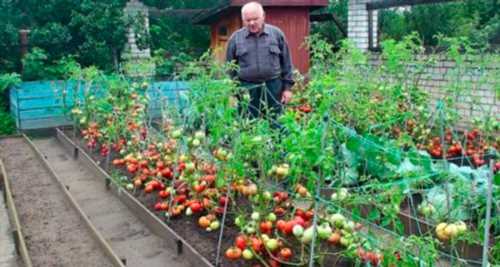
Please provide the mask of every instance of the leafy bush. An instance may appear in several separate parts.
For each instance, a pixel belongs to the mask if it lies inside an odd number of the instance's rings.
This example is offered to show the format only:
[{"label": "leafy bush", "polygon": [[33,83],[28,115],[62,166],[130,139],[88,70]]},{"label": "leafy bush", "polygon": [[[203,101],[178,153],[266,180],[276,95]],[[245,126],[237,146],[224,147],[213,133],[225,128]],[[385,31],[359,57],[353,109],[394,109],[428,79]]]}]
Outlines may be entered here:
[{"label": "leafy bush", "polygon": [[20,76],[15,73],[10,74],[6,74],[0,75],[0,135],[4,135],[13,133],[16,129],[14,120],[8,111],[9,110],[8,105],[8,88],[9,88],[18,84],[21,82]]},{"label": "leafy bush", "polygon": [[13,118],[10,113],[4,111],[0,111],[0,136],[4,135],[8,135],[14,133],[16,129],[15,122]]},{"label": "leafy bush", "polygon": [[23,80],[28,80],[26,81],[41,79],[45,76],[45,70],[48,58],[47,54],[43,49],[35,47],[32,51],[25,56],[22,61],[23,63]]}]

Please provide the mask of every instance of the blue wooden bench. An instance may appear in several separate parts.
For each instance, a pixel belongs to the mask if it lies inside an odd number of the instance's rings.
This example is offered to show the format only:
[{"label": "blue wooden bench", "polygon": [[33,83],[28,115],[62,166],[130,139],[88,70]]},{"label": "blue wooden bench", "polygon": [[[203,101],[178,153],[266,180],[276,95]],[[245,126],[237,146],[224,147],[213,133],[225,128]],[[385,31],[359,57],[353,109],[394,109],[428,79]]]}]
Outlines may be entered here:
[{"label": "blue wooden bench", "polygon": [[[67,125],[71,125],[68,114],[71,109],[75,98],[74,94],[77,94],[76,99],[83,100],[83,86],[78,87],[78,82],[74,81],[36,81],[32,82],[24,82],[14,88],[10,88],[9,96],[10,100],[10,111],[14,118],[18,129],[24,130],[50,128]],[[185,95],[188,88],[188,83],[177,81],[159,81],[151,84],[146,92],[150,100],[148,113],[149,111],[150,116],[156,117],[160,116],[162,105],[169,104],[179,106],[186,105]]]}]

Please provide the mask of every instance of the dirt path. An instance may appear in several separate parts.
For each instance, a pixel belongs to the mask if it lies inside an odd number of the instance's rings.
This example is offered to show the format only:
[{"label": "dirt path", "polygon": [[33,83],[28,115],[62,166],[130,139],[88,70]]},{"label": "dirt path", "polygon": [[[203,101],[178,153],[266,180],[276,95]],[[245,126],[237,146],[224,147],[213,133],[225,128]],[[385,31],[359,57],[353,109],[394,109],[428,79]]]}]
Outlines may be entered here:
[{"label": "dirt path", "polygon": [[43,166],[25,140],[21,138],[0,139],[0,155],[5,165],[6,171],[11,183],[13,196],[19,215],[27,245],[34,266],[50,266],[54,267],[61,266],[112,266],[111,263],[102,251],[100,246],[92,237],[90,231],[66,198],[47,170]]},{"label": "dirt path", "polygon": [[127,266],[146,266],[150,267],[161,266],[182,267],[190,265],[177,256],[175,252],[168,249],[160,238],[152,234],[144,224],[121,202],[111,192],[107,191],[103,182],[84,166],[82,166],[70,156],[54,136],[50,138],[39,138],[32,140],[45,157],[62,182],[66,185],[79,205],[97,229],[110,244],[113,250],[120,258],[125,259]]}]

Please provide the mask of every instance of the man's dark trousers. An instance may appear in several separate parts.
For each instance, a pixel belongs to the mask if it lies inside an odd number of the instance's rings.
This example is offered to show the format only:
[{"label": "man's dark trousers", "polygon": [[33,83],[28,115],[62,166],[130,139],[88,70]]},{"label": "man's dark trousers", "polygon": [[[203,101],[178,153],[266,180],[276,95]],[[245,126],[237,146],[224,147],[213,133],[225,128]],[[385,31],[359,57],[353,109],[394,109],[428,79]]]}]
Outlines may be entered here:
[{"label": "man's dark trousers", "polygon": [[282,81],[279,79],[274,79],[261,83],[257,83],[242,81],[241,84],[242,87],[247,88],[250,96],[250,100],[248,110],[248,116],[253,119],[255,118],[262,117],[270,118],[273,126],[276,122],[275,121],[278,115],[282,114],[283,106],[281,102],[282,86]]}]

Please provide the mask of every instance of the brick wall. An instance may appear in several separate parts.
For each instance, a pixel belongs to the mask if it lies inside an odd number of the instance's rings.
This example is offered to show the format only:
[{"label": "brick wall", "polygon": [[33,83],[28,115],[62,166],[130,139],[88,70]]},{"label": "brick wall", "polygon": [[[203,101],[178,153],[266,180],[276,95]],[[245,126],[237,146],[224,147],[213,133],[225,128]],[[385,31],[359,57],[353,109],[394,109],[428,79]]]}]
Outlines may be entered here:
[{"label": "brick wall", "polygon": [[[357,47],[364,50],[367,50],[369,45],[368,15],[368,11],[366,9],[366,3],[372,0],[350,0],[348,6],[348,38],[354,41]],[[378,12],[374,11],[372,14],[372,24],[373,34],[372,43],[375,44],[377,43],[377,34],[378,16]]]},{"label": "brick wall", "polygon": [[[458,106],[456,106],[460,119],[457,127],[464,129],[470,127],[473,117],[493,116],[498,121],[500,121],[500,95],[498,95],[500,88],[500,55],[496,54],[483,55],[483,58],[489,58],[492,63],[483,66],[485,60],[479,59],[472,61],[467,61],[465,68],[458,69],[455,63],[444,55],[431,55],[436,59],[433,63],[426,65],[419,76],[413,74],[409,80],[417,81],[417,85],[429,92],[431,99],[430,107],[436,107],[438,100],[442,99],[446,94],[450,94],[448,90],[462,90],[455,99]],[[373,52],[370,56],[370,63],[374,66],[380,66],[382,63],[379,54]],[[415,69],[407,65],[407,71],[411,71]],[[428,59],[430,55],[428,55],[423,58]]]}]

